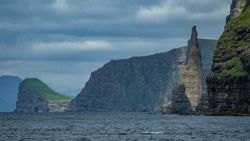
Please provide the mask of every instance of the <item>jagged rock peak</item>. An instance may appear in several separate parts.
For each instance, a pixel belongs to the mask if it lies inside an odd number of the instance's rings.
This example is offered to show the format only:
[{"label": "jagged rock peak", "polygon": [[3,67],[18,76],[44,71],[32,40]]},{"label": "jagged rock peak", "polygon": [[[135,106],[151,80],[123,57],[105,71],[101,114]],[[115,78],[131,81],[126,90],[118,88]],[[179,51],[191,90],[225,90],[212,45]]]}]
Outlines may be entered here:
[{"label": "jagged rock peak", "polygon": [[192,28],[192,31],[191,38],[188,43],[189,45],[187,46],[189,46],[187,50],[187,59],[186,59],[187,61],[186,65],[194,67],[192,66],[196,65],[199,70],[201,66],[201,62],[199,61],[201,56],[200,51],[198,40],[198,34],[195,24]]},{"label": "jagged rock peak", "polygon": [[198,47],[198,34],[195,24],[192,28],[191,42],[191,45],[197,47]]},{"label": "jagged rock peak", "polygon": [[191,38],[189,41],[189,45],[187,49],[187,63],[184,67],[183,72],[181,72],[181,83],[183,83],[185,85],[186,89],[185,93],[192,107],[192,108],[194,112],[197,106],[200,101],[200,97],[202,96],[202,90],[203,82],[202,75],[202,71],[201,54],[197,37],[198,35],[196,28],[196,26],[193,26],[192,29],[192,33]]},{"label": "jagged rock peak", "polygon": [[227,23],[232,19],[236,18],[241,15],[245,8],[250,5],[250,0],[232,0],[232,2],[230,10],[230,15],[227,16],[226,23]]}]

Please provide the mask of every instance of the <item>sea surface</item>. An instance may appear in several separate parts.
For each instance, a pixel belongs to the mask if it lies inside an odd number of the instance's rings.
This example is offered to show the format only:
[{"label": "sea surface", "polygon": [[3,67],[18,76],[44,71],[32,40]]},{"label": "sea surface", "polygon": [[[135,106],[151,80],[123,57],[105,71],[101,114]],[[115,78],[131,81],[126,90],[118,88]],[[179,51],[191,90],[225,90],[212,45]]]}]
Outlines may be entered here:
[{"label": "sea surface", "polygon": [[250,117],[244,116],[192,116],[170,115],[139,113],[119,113],[105,112],[99,113],[95,112],[89,113],[59,113],[37,114],[26,114],[4,113],[0,113],[0,141],[45,141],[103,141],[117,141],[130,140],[149,141],[153,140],[166,141],[178,140],[179,141],[185,140],[196,141],[236,141],[241,140],[243,141],[250,140]]}]

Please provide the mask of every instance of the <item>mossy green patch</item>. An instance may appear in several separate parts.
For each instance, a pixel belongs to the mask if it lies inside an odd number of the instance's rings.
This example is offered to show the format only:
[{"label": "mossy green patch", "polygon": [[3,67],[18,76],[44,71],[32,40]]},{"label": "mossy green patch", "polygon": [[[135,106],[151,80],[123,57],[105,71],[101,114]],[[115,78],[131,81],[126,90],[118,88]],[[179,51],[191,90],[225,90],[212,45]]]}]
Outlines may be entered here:
[{"label": "mossy green patch", "polygon": [[223,73],[227,75],[234,76],[243,76],[247,74],[244,69],[243,65],[239,57],[235,57],[231,59],[228,63],[233,66],[232,68],[224,72]]},{"label": "mossy green patch", "polygon": [[43,94],[44,97],[49,101],[59,104],[70,102],[71,99],[70,98],[58,93],[53,90],[48,86],[40,80],[36,78],[28,78],[24,80],[21,85],[23,85],[21,86],[29,89],[29,90],[38,92],[42,94]]},{"label": "mossy green patch", "polygon": [[250,6],[249,6],[243,11],[242,15],[241,15],[238,17],[232,20],[228,23],[228,26],[234,26],[235,28],[244,27],[250,27]]},{"label": "mossy green patch", "polygon": [[[239,17],[236,18],[231,20],[226,26],[225,28],[226,30],[221,37],[220,40],[227,40],[224,38],[228,37],[237,35],[236,34],[236,29],[243,28],[245,27],[248,28],[250,27],[250,6],[248,6]],[[231,40],[229,41],[228,42],[229,46],[230,44],[233,45],[234,43],[235,42]]]},{"label": "mossy green patch", "polygon": [[[246,46],[250,43],[245,40],[240,38],[239,40],[238,35],[239,33],[241,37],[241,32],[245,30],[249,29],[250,25],[250,6],[248,6],[239,17],[236,18],[231,20],[226,26],[225,29],[225,31],[222,36],[221,35],[219,42],[222,44],[218,44],[217,49],[218,50],[225,50],[229,59],[224,65],[229,66],[231,67],[228,69],[223,70],[221,74],[219,75],[223,75],[236,76],[242,76],[247,75],[247,73],[244,69],[243,63],[242,62],[237,51],[237,48]],[[243,51],[250,54],[250,50],[248,49],[244,49]],[[213,74],[210,74],[210,76],[213,76]],[[240,32],[238,31],[241,30]]]}]

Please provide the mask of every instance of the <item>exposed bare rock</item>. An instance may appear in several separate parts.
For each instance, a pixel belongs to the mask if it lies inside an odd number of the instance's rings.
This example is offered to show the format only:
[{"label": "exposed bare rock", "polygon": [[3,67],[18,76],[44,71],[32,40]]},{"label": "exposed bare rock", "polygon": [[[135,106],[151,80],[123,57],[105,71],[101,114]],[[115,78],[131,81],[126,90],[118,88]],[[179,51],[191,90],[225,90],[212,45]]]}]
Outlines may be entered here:
[{"label": "exposed bare rock", "polygon": [[202,91],[203,84],[202,71],[201,54],[198,42],[196,26],[195,25],[192,29],[192,33],[191,38],[189,42],[189,45],[187,59],[187,63],[184,67],[183,71],[181,74],[181,83],[183,83],[185,85],[186,89],[185,93],[189,101],[194,112],[199,103],[203,92]]},{"label": "exposed bare rock", "polygon": [[135,57],[128,59],[112,61],[106,64],[101,68],[91,74],[91,77],[80,94],[72,101],[71,105],[75,111],[154,111],[162,105],[171,93],[173,86],[179,82],[179,76],[178,65],[184,61],[182,56],[185,55],[185,48],[178,48],[165,53],[162,53],[144,57]]},{"label": "exposed bare rock", "polygon": [[186,94],[186,88],[184,84],[179,84],[181,85],[177,85],[173,90],[172,97],[172,105],[170,111],[171,109],[171,113],[182,114],[187,114],[193,111],[192,110],[191,104]]},{"label": "exposed bare rock", "polygon": [[42,94],[39,93],[34,91],[26,90],[22,90],[21,93],[23,94],[19,94],[18,97],[16,112],[49,112],[48,103],[42,95]]},{"label": "exposed bare rock", "polygon": [[63,95],[59,94],[50,88],[45,84],[41,81],[35,78],[30,78],[32,79],[26,79],[20,83],[19,88],[18,96],[18,100],[16,104],[16,112],[30,112],[28,113],[37,112],[61,112],[68,111],[69,107],[68,103],[70,99]]},{"label": "exposed bare rock", "polygon": [[226,23],[227,23],[232,19],[234,19],[241,15],[246,6],[250,4],[250,0],[233,0],[231,5],[230,14],[231,15],[227,16]]}]

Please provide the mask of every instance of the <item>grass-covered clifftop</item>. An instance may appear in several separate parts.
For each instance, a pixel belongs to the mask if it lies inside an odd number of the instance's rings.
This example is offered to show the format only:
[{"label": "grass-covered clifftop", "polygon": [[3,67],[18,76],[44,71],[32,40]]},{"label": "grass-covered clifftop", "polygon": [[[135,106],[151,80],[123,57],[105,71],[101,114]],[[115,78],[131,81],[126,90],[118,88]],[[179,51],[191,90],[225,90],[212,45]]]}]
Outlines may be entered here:
[{"label": "grass-covered clifftop", "polygon": [[[225,30],[218,42],[213,59],[212,72],[208,75],[207,79],[208,93],[209,113],[216,114],[216,115],[221,114],[223,115],[228,114],[232,115],[243,114],[250,114],[250,57],[250,7],[248,3],[248,6],[244,7],[243,12],[237,17],[230,19],[225,27]],[[231,8],[231,13],[236,8],[234,4]]]},{"label": "grass-covered clifftop", "polygon": [[248,6],[239,17],[233,19],[225,26],[225,30],[222,36],[221,36],[217,46],[217,50],[215,52],[213,73],[210,74],[210,77],[214,77],[225,76],[235,77],[246,76],[247,74],[247,67],[249,67],[249,60],[247,56],[250,56],[250,50],[249,46],[250,40],[250,6]]},{"label": "grass-covered clifftop", "polygon": [[240,16],[236,18],[231,20],[228,24],[227,26],[234,26],[235,28],[240,27],[250,27],[250,6],[249,6],[247,7],[246,7],[242,14],[241,16],[240,14]]},{"label": "grass-covered clifftop", "polygon": [[28,78],[24,80],[20,85],[21,88],[22,86],[22,89],[28,89],[30,91],[41,93],[45,99],[51,102],[58,103],[58,104],[63,103],[71,102],[69,101],[72,100],[68,97],[58,93],[57,92],[53,90],[48,86],[40,80],[36,78]]}]

